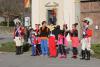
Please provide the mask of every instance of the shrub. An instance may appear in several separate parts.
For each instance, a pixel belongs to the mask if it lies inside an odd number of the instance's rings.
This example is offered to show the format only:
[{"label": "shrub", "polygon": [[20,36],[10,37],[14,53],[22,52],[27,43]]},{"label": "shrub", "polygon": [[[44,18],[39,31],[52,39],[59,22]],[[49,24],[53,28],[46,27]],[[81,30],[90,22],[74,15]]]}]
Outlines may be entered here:
[{"label": "shrub", "polygon": [[7,26],[7,22],[3,21],[1,23],[0,21],[0,26]]}]

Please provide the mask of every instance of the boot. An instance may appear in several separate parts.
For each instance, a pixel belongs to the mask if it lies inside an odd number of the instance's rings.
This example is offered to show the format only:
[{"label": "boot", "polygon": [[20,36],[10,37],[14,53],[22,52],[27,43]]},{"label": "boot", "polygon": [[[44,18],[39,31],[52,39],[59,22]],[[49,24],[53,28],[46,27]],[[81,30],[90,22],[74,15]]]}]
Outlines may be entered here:
[{"label": "boot", "polygon": [[85,50],[82,50],[81,52],[82,58],[79,59],[83,60],[85,59]]},{"label": "boot", "polygon": [[74,59],[77,59],[77,56],[75,55],[71,57]]},{"label": "boot", "polygon": [[88,50],[86,50],[86,54],[87,56],[86,60],[90,60],[90,51]]},{"label": "boot", "polygon": [[19,46],[16,46],[16,55],[20,55],[19,48]]},{"label": "boot", "polygon": [[16,55],[20,54],[18,52],[18,47],[16,45]]},{"label": "boot", "polygon": [[22,47],[20,45],[19,50],[19,54],[22,54]]}]

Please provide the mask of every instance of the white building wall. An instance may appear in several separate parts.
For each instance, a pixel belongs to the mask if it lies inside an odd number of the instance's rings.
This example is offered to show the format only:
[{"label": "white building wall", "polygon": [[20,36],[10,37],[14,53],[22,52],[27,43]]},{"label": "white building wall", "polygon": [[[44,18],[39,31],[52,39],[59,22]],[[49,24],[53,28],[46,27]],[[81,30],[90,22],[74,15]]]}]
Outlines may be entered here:
[{"label": "white building wall", "polygon": [[81,24],[80,17],[80,0],[75,0],[75,22],[78,23],[78,28],[79,38],[81,35],[80,36],[81,33],[80,28],[81,30],[80,22]]},{"label": "white building wall", "polygon": [[[56,8],[57,10],[57,25],[61,25],[62,26],[64,22],[63,15],[63,0],[62,1],[60,0],[40,0],[40,23],[45,20],[47,21],[47,10],[50,9]],[[55,2],[59,5],[56,7],[46,7],[44,6],[48,3],[52,3]]]},{"label": "white building wall", "polygon": [[31,18],[32,22],[31,20],[32,24],[32,28],[33,28],[36,26],[34,25],[39,23],[39,11],[40,13],[39,8],[39,0],[32,0],[32,17]]},{"label": "white building wall", "polygon": [[71,29],[72,25],[72,24],[77,23],[78,23],[78,22],[80,19],[80,0],[64,0],[64,19],[66,24],[68,24],[68,28]]},{"label": "white building wall", "polygon": [[[61,27],[64,23],[68,24],[69,30],[71,28],[72,24],[75,24],[73,23],[78,22],[78,19],[80,16],[80,8],[79,10],[80,4],[75,2],[80,0],[32,0],[32,27],[34,27],[36,23],[37,25],[39,23],[40,25],[42,21],[46,20],[47,22],[47,9],[51,9],[55,7],[45,7],[45,6],[48,2],[52,2],[50,3],[55,2],[59,4],[60,5],[54,8],[57,8],[57,25],[61,25]],[[78,18],[77,17],[78,15]]]}]

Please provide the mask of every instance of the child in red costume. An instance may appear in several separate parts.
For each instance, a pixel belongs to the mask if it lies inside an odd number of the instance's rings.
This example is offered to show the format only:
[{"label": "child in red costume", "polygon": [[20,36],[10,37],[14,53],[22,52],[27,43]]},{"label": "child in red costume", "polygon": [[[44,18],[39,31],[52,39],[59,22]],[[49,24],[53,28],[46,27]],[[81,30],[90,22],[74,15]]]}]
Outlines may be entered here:
[{"label": "child in red costume", "polygon": [[55,40],[56,40],[54,35],[50,35],[49,40],[49,51],[50,57],[56,57],[57,55],[56,44]]},{"label": "child in red costume", "polygon": [[51,24],[49,27],[50,31],[50,34],[48,42],[49,43],[48,48],[49,46],[49,53],[50,57],[56,57],[57,56],[56,43],[56,39],[53,31],[54,29],[54,25]]},{"label": "child in red costume", "polygon": [[36,42],[37,40],[36,45],[36,55],[41,55],[41,43],[40,45],[41,40],[39,34],[39,28],[40,24],[35,24],[35,26],[36,30],[35,28],[36,36]]},{"label": "child in red costume", "polygon": [[78,31],[76,28],[78,24],[79,23],[76,23],[72,25],[72,31],[71,29],[70,33],[72,44],[73,51],[72,49],[73,54],[72,58],[76,59],[77,57],[78,51],[78,47],[80,43],[79,44]]}]

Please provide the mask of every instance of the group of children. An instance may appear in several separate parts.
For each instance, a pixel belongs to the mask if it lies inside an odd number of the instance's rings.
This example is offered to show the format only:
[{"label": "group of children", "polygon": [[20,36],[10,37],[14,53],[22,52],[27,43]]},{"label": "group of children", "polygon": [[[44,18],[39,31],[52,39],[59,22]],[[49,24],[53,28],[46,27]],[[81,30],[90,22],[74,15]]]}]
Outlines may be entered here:
[{"label": "group of children", "polygon": [[82,57],[81,59],[90,60],[90,51],[91,45],[90,41],[92,34],[92,29],[91,31],[88,27],[90,22],[86,20],[84,21],[83,22],[83,26],[84,28],[82,32],[83,32],[82,35],[83,36],[81,42],[78,37],[78,32],[77,27],[78,23],[73,24],[72,26],[72,30],[68,30],[67,25],[68,24],[64,24],[63,26],[63,30],[61,30],[59,25],[55,27],[53,25],[47,26],[46,25],[46,21],[44,21],[42,22],[42,26],[40,29],[39,26],[40,25],[36,24],[36,28],[35,30],[31,29],[30,36],[31,43],[32,47],[32,56],[40,55],[47,56],[49,55],[49,57],[55,57],[59,56],[61,58],[66,58],[67,56],[66,47],[68,47],[68,41],[66,37],[67,37],[69,33],[70,37],[72,44],[71,42],[72,46],[72,51],[73,55],[72,58],[76,59],[78,54],[78,48],[81,44],[82,45],[82,49],[81,53]]},{"label": "group of children", "polygon": [[[88,20],[84,20],[83,23],[83,28],[81,32],[82,32],[82,39],[81,41],[78,37],[78,32],[77,27],[78,23],[76,23],[72,25],[72,29],[70,30],[68,30],[67,24],[65,24],[63,25],[63,29],[61,30],[59,25],[55,26],[51,24],[52,25],[47,26],[46,23],[46,21],[43,21],[42,24],[41,28],[39,24],[36,24],[36,29],[32,29],[32,27],[29,32],[29,39],[28,39],[29,41],[27,42],[30,42],[32,47],[32,55],[30,56],[35,56],[39,55],[37,56],[41,55],[44,56],[55,57],[59,56],[61,58],[66,58],[67,56],[67,52],[66,47],[68,47],[68,43],[69,45],[67,38],[67,36],[70,36],[70,38],[72,46],[72,54],[73,52],[72,58],[76,59],[78,54],[78,48],[81,44],[81,50],[82,48],[81,52],[82,58],[80,59],[85,60],[90,60],[90,56],[91,44],[92,31],[93,30],[89,29],[90,22]],[[22,53],[22,52],[21,48],[24,41],[23,42],[24,33],[22,32],[25,32],[23,28],[23,26],[21,26],[18,24],[15,29],[14,34],[14,40],[16,44],[16,54],[18,55]]]}]

